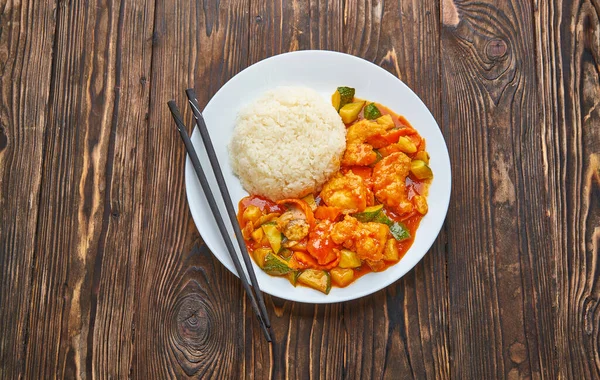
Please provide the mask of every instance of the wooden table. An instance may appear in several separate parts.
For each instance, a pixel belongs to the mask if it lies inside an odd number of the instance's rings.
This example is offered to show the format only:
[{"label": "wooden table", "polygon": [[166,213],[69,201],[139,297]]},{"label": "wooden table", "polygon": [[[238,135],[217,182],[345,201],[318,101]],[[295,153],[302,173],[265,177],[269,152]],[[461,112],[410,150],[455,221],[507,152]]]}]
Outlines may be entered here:
[{"label": "wooden table", "polygon": [[[198,378],[417,378],[446,379],[539,378],[591,379],[600,377],[600,1],[493,1],[411,0],[370,2],[309,0],[286,1],[248,0],[197,1],[135,0],[121,1],[3,0],[0,5],[0,373],[1,379],[66,377],[159,378],[192,376]],[[431,109],[446,139],[452,160],[453,194],[445,227],[425,259],[401,280],[374,295],[351,302],[324,306],[300,304],[266,297],[273,324],[274,344],[266,344],[240,284],[206,249],[190,217],[184,189],[184,150],[165,104],[171,97],[184,104],[184,88],[196,87],[202,107],[230,77],[254,62],[279,53],[300,49],[327,49],[351,53],[378,64],[406,82]]]}]

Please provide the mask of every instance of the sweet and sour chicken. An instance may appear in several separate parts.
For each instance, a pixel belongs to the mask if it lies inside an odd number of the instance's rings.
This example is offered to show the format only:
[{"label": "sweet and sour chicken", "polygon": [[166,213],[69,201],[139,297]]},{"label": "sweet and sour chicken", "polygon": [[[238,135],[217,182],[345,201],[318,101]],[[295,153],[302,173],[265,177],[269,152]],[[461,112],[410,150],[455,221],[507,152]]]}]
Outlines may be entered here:
[{"label": "sweet and sour chicken", "polygon": [[354,98],[354,89],[340,86],[332,97],[332,103],[347,127],[346,150],[342,159],[340,171],[331,177],[321,189],[301,199],[287,199],[276,202],[252,195],[240,200],[238,218],[247,246],[258,266],[268,274],[287,277],[294,286],[301,284],[328,293],[332,286],[344,287],[366,273],[381,271],[398,262],[410,247],[421,218],[428,212],[427,189],[433,175],[429,165],[429,156],[425,150],[425,142],[406,120],[383,106]]}]

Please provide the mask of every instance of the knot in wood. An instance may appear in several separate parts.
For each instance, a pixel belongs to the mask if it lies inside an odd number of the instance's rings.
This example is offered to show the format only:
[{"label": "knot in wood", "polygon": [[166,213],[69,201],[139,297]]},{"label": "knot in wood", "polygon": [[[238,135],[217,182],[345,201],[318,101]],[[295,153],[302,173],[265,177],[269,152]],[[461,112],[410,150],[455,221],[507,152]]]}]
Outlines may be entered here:
[{"label": "knot in wood", "polygon": [[509,354],[511,361],[512,361],[517,364],[523,363],[527,358],[528,354],[525,345],[519,342],[514,342],[509,348]]},{"label": "knot in wood", "polygon": [[485,50],[487,57],[491,60],[496,60],[501,58],[505,56],[508,50],[508,46],[504,40],[497,38],[493,39],[487,43]]},{"label": "knot in wood", "polygon": [[185,345],[192,348],[197,349],[204,345],[210,333],[211,324],[211,311],[203,301],[199,295],[195,294],[186,295],[177,305],[176,310],[176,319],[177,339],[181,345]]}]

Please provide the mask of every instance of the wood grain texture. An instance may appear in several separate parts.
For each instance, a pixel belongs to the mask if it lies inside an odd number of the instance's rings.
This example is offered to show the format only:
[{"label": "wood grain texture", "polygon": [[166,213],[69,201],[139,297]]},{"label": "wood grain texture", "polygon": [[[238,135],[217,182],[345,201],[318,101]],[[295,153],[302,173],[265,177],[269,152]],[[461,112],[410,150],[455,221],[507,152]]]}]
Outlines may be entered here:
[{"label": "wood grain texture", "polygon": [[443,1],[442,41],[443,119],[453,170],[453,205],[450,209],[448,228],[448,275],[450,294],[450,330],[452,355],[451,376],[462,378],[555,378],[553,303],[555,254],[548,233],[542,149],[540,113],[536,75],[535,46],[533,36],[533,10],[531,4],[518,1],[499,3],[493,2]]},{"label": "wood grain texture", "polygon": [[145,160],[146,166],[142,204],[141,254],[138,263],[135,304],[132,378],[177,378],[186,377],[223,379],[236,377],[243,365],[239,360],[245,334],[253,335],[252,341],[261,341],[259,326],[257,320],[245,330],[242,326],[244,294],[238,280],[216,261],[200,243],[187,206],[184,182],[185,149],[175,128],[166,104],[168,100],[175,99],[190,127],[192,118],[184,93],[185,88],[196,87],[201,107],[232,76],[245,67],[247,59],[248,13],[249,5],[246,1],[206,2],[156,1],[152,61],[152,73],[150,79],[150,104]]},{"label": "wood grain texture", "polygon": [[559,1],[536,3],[535,14],[536,45],[539,53],[537,72],[543,97],[547,99],[542,110],[544,168],[549,198],[547,207],[556,255],[556,293],[553,300],[556,310],[556,335],[557,375],[563,378],[600,378],[600,284],[599,280],[600,224],[600,1]]},{"label": "wood grain texture", "polygon": [[[117,0],[55,1],[7,0],[0,2],[0,348],[0,378],[246,378],[335,379],[342,378],[600,379],[600,17],[600,1],[384,0],[237,0],[215,1]],[[230,77],[250,64],[279,53],[302,49],[324,49],[347,52],[378,64],[407,83],[432,111],[447,141],[452,161],[453,191],[447,223],[427,256],[400,281],[373,295],[342,304],[308,305],[267,297],[274,343],[266,344],[238,279],[216,260],[203,243],[189,214],[184,187],[184,150],[165,103],[174,97],[190,126],[192,118],[185,101],[184,89],[195,87],[202,107]]]},{"label": "wood grain texture", "polygon": [[85,376],[91,369],[87,358],[89,329],[92,304],[92,279],[104,209],[105,168],[113,108],[115,76],[114,77],[117,15],[113,4],[100,1],[92,6],[82,2],[60,3],[57,12],[57,37],[54,52],[57,58],[52,74],[54,84],[50,101],[45,161],[43,172],[31,309],[28,321],[31,343],[27,347],[24,378],[36,378]]},{"label": "wood grain texture", "polygon": [[29,340],[27,318],[30,308],[31,275],[35,257],[36,224],[38,218],[39,194],[43,161],[44,133],[47,127],[47,110],[51,86],[52,52],[55,28],[54,11],[55,4],[51,2],[23,1],[3,1],[0,5],[0,332],[0,378],[18,378],[22,373],[25,357],[24,350]]},{"label": "wood grain texture", "polygon": [[132,375],[133,346],[135,338],[134,309],[137,287],[138,264],[143,251],[143,239],[142,234],[143,212],[142,202],[145,195],[144,182],[146,170],[147,139],[150,87],[149,83],[152,47],[152,35],[154,19],[154,0],[149,0],[122,1],[112,10],[116,25],[111,35],[115,44],[114,69],[114,105],[111,117],[106,166],[103,171],[105,187],[104,198],[100,200],[104,205],[96,256],[91,274],[90,319],[86,357],[88,369],[95,378],[105,377],[122,378]]}]

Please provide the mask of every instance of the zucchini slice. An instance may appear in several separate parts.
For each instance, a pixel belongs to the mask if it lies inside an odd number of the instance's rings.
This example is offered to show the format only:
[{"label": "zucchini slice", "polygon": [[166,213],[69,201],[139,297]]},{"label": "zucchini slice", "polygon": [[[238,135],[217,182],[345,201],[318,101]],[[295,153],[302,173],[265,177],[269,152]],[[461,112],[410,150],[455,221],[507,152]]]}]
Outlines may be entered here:
[{"label": "zucchini slice", "polygon": [[410,233],[407,227],[403,223],[399,222],[393,221],[385,214],[381,212],[374,218],[374,222],[382,223],[388,225],[390,229],[390,232],[395,239],[399,241],[407,239],[411,237]]},{"label": "zucchini slice", "polygon": [[286,277],[295,288],[297,285],[298,278],[301,273],[300,271],[293,270],[288,273],[287,273]]},{"label": "zucchini slice", "polygon": [[279,276],[284,275],[292,271],[288,264],[285,260],[281,258],[277,255],[272,253],[268,253],[265,258],[263,270],[270,275],[277,275]]},{"label": "zucchini slice", "polygon": [[388,225],[390,229],[390,232],[395,239],[399,241],[407,239],[411,237],[410,233],[408,229],[403,223],[394,221],[389,218],[383,211],[383,205],[380,204],[366,208],[363,212],[352,214],[357,220],[364,223],[369,222],[373,222],[382,223]]},{"label": "zucchini slice", "polygon": [[369,120],[373,120],[378,118],[382,116],[382,115],[380,111],[374,103],[370,103],[364,107],[364,117]]},{"label": "zucchini slice", "polygon": [[271,247],[275,253],[279,253],[281,249],[283,237],[282,233],[278,229],[276,223],[266,223],[261,226],[268,240]]},{"label": "zucchini slice", "polygon": [[354,217],[359,221],[364,223],[365,222],[373,221],[382,210],[384,205],[380,204],[378,205],[372,206],[365,208],[362,212],[356,213],[352,215]]},{"label": "zucchini slice", "polygon": [[354,88],[342,86],[343,87],[338,87],[336,92],[340,94],[340,103],[338,109],[338,110],[345,105],[352,102],[354,98],[355,93],[355,89]]},{"label": "zucchini slice", "polygon": [[432,178],[433,174],[431,169],[424,160],[414,160],[411,162],[410,169],[411,173],[420,180]]},{"label": "zucchini slice", "polygon": [[330,291],[331,287],[331,278],[329,273],[325,271],[321,270],[311,269],[306,269],[299,275],[297,281],[307,286],[320,291],[327,295]]},{"label": "zucchini slice", "polygon": [[255,261],[260,268],[263,269],[265,264],[265,260],[267,256],[267,255],[272,254],[272,250],[268,248],[256,248],[252,253],[252,255]]}]

